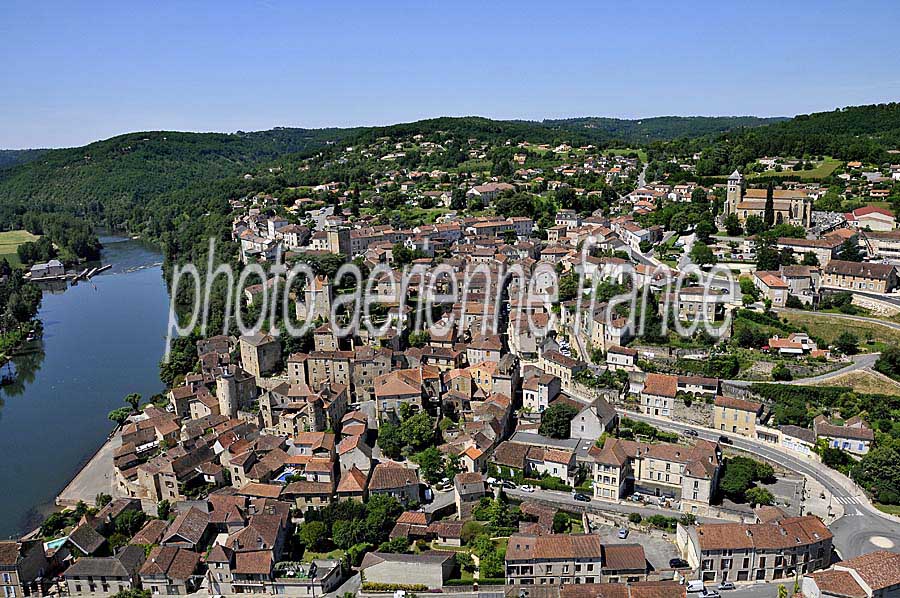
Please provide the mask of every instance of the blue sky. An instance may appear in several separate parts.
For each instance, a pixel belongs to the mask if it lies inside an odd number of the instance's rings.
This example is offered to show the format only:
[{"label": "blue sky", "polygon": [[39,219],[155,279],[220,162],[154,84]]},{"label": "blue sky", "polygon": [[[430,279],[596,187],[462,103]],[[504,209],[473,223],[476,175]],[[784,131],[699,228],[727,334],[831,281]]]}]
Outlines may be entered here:
[{"label": "blue sky", "polygon": [[44,2],[4,0],[0,21],[0,148],[72,146],[130,131],[157,129],[235,131],[287,126],[311,127],[386,124],[444,115],[470,115],[534,119],[592,115],[633,118],[660,115],[785,115],[900,99],[900,2],[798,2],[560,2],[426,1],[314,2],[310,0],[241,2]]}]

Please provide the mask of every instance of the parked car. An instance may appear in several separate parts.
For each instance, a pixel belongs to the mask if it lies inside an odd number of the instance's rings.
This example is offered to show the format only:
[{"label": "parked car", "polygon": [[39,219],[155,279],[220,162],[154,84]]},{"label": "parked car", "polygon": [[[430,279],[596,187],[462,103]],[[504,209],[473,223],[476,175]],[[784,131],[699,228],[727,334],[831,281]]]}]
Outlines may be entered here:
[{"label": "parked car", "polygon": [[618,531],[617,535],[619,539],[626,539],[630,531],[626,528],[620,528]]},{"label": "parked car", "polygon": [[701,591],[700,596],[702,598],[720,598],[720,595],[718,591],[705,588]]},{"label": "parked car", "polygon": [[631,501],[636,502],[641,502],[644,500],[643,499],[642,495],[638,493],[634,493],[630,498]]},{"label": "parked car", "polygon": [[690,567],[687,561],[683,559],[679,558],[674,558],[669,560],[669,567],[675,569],[686,568]]},{"label": "parked car", "polygon": [[534,488],[531,486],[526,484],[524,485],[519,486],[519,490],[524,491],[522,492],[530,493],[534,491]]},{"label": "parked car", "polygon": [[687,436],[696,437],[698,436],[698,432],[696,430],[688,428],[684,430],[684,435]]},{"label": "parked car", "polygon": [[573,494],[573,498],[578,501],[589,502],[591,501],[591,497],[583,493],[576,492],[574,493]]},{"label": "parked car", "polygon": [[507,480],[503,480],[501,484],[504,489],[515,489],[516,485],[512,482]]},{"label": "parked car", "polygon": [[719,440],[718,438],[719,443],[723,444],[732,445],[733,441],[728,437],[724,435],[720,435]]},{"label": "parked car", "polygon": [[498,484],[498,480],[497,479],[492,477],[488,477],[486,480],[486,483],[491,486],[497,485]]},{"label": "parked car", "polygon": [[735,585],[733,582],[729,581],[722,581],[724,582],[720,582],[718,586],[718,590],[722,591],[727,590],[733,590],[735,589]]},{"label": "parked car", "polygon": [[687,592],[693,593],[696,592],[700,592],[705,590],[705,586],[703,581],[699,580],[688,581],[687,588]]}]

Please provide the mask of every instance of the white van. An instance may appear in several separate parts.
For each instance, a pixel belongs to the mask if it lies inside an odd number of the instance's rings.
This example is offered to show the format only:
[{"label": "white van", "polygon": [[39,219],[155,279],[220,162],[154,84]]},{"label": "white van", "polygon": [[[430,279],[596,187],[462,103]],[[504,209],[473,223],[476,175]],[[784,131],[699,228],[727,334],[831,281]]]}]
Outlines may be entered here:
[{"label": "white van", "polygon": [[689,581],[686,588],[688,593],[700,592],[705,589],[704,582],[700,580],[692,580],[694,581]]}]

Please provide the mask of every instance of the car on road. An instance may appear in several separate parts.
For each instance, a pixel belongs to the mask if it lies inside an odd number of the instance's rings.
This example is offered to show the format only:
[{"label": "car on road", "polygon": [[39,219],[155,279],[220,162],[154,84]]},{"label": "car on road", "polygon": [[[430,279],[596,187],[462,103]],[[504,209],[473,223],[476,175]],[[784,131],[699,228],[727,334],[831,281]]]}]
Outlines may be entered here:
[{"label": "car on road", "polygon": [[709,589],[705,587],[700,593],[700,598],[720,598],[720,595],[718,591]]},{"label": "car on road", "polygon": [[669,560],[669,567],[673,569],[688,568],[690,564],[686,560],[679,558],[674,558]]},{"label": "car on road", "polygon": [[630,531],[626,528],[621,528],[618,530],[617,537],[620,539],[626,539]]},{"label": "car on road", "polygon": [[728,437],[724,435],[720,435],[718,442],[722,444],[731,445],[733,444],[733,441]]},{"label": "car on road", "polygon": [[689,428],[684,430],[684,435],[687,436],[696,437],[699,435],[697,431]]},{"label": "car on road", "polygon": [[728,581],[724,581],[719,583],[717,589],[721,591],[730,590],[734,590],[736,585],[732,582]]},{"label": "car on road", "polygon": [[578,501],[586,502],[590,502],[591,500],[590,496],[587,495],[583,493],[582,493],[577,492],[573,493],[573,498]]},{"label": "car on road", "polygon": [[512,482],[507,480],[503,480],[501,484],[504,489],[515,489],[516,485]]},{"label": "car on road", "polygon": [[486,480],[486,483],[491,486],[494,486],[498,484],[498,480],[497,479],[492,477],[488,477]]},{"label": "car on road", "polygon": [[519,490],[520,490],[527,493],[532,493],[535,489],[531,486],[526,484],[524,485],[519,486]]},{"label": "car on road", "polygon": [[705,586],[703,581],[699,580],[694,580],[688,582],[686,589],[688,593],[700,592],[705,590]]}]

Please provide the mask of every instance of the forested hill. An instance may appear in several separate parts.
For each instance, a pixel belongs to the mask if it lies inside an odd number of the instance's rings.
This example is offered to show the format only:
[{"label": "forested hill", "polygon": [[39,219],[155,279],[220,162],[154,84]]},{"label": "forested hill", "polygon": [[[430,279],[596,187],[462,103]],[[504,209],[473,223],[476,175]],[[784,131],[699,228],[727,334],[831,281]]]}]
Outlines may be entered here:
[{"label": "forested hill", "polygon": [[22,150],[0,150],[0,169],[8,168],[29,162],[39,157],[49,150],[44,149],[26,149]]},{"label": "forested hill", "polygon": [[262,132],[226,134],[213,133],[149,132],[127,134],[75,148],[49,150],[30,162],[0,171],[0,215],[9,227],[10,210],[20,212],[24,209],[50,212],[60,210],[95,217],[110,209],[124,209],[147,202],[151,198],[199,183],[239,174],[256,164],[285,154],[319,147],[326,142],[342,138],[354,132],[348,129],[276,129]]},{"label": "forested hill", "polygon": [[892,159],[887,150],[900,149],[900,102],[850,107],[806,115],[799,115],[789,120],[762,127],[744,129],[725,134],[697,138],[684,142],[672,142],[670,146],[684,146],[674,151],[682,154],[692,151],[703,151],[704,158],[698,166],[697,171],[700,175],[726,174],[762,156],[776,156],[828,155],[844,160],[860,160],[872,163],[882,163]]},{"label": "forested hill", "polygon": [[745,128],[758,127],[787,120],[786,117],[761,118],[752,116],[693,117],[671,116],[631,120],[597,117],[588,117],[541,121],[543,125],[558,130],[584,134],[597,140],[618,141],[628,144],[640,145],[656,141],[663,141],[681,138],[692,138]]}]

